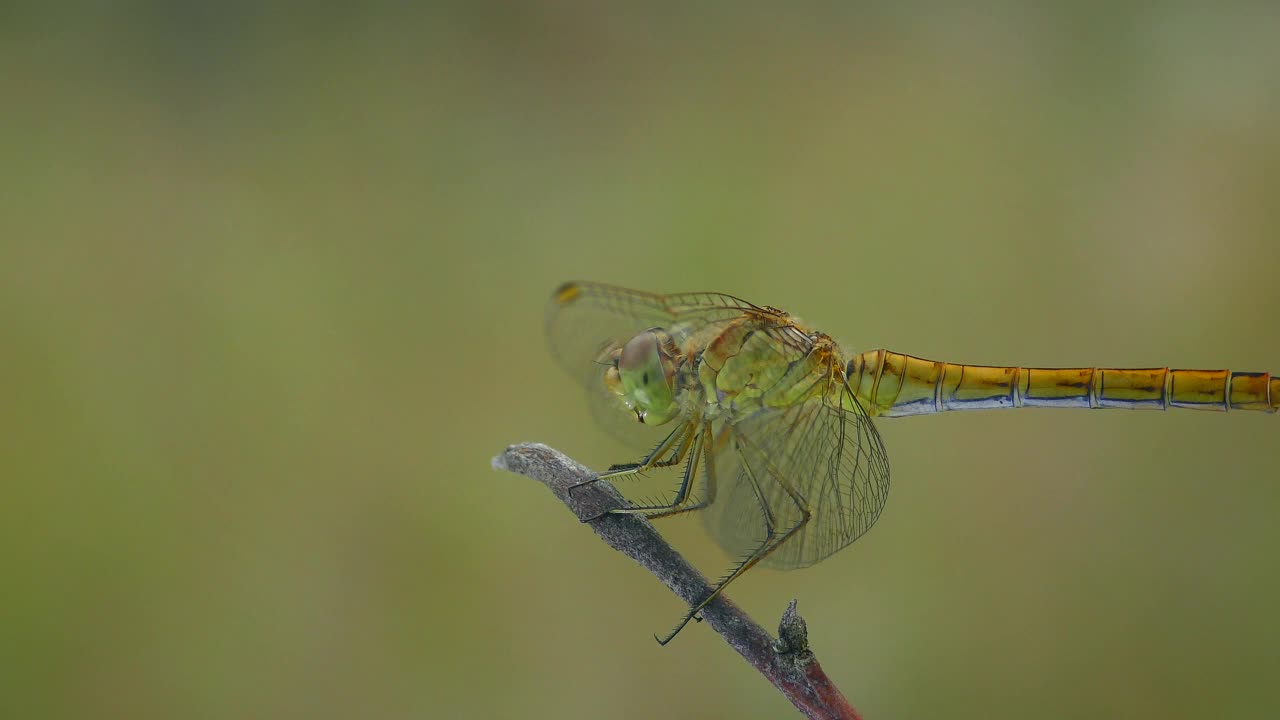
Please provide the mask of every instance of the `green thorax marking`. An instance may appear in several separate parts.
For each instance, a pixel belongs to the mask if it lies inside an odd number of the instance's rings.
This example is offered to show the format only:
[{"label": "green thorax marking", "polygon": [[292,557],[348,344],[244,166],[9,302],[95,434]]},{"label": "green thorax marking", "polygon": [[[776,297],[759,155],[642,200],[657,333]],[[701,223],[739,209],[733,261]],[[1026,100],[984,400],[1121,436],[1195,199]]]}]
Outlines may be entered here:
[{"label": "green thorax marking", "polygon": [[705,399],[707,414],[712,417],[724,415],[731,419],[742,417],[758,409],[788,407],[831,390],[831,380],[840,380],[840,374],[832,369],[841,367],[832,351],[835,345],[819,334],[806,354],[786,344],[776,329],[743,319],[723,327],[707,341],[696,364],[698,386]]}]

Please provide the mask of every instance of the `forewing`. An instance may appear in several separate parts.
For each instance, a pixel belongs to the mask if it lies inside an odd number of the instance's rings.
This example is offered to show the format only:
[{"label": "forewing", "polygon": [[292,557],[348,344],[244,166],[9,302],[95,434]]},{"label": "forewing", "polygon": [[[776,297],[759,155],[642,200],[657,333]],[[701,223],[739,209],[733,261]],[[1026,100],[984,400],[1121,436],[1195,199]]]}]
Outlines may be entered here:
[{"label": "forewing", "polygon": [[732,296],[715,293],[683,293],[662,295],[597,283],[571,282],[563,285],[554,293],[548,307],[546,321],[548,340],[556,360],[580,383],[595,380],[600,361],[607,360],[610,352],[641,331],[654,327],[668,327],[676,323],[697,326],[738,317],[748,310],[759,310],[755,306]]},{"label": "forewing", "polygon": [[612,353],[637,334],[652,327],[669,327],[678,323],[687,328],[697,328],[731,319],[758,308],[737,298],[717,293],[685,293],[662,295],[597,283],[572,282],[561,286],[553,295],[547,310],[546,329],[549,345],[558,363],[586,389],[588,404],[597,423],[612,435],[638,448],[649,449],[667,430],[645,431],[630,412],[608,391],[603,381],[603,374],[612,361]]},{"label": "forewing", "polygon": [[796,525],[803,517],[801,505],[807,506],[812,513],[808,523],[761,562],[782,570],[812,565],[853,542],[873,525],[880,514],[888,492],[889,472],[886,454],[879,433],[846,386],[840,388],[851,411],[838,407],[836,397],[814,397],[789,408],[761,410],[723,430],[711,470],[718,488],[714,503],[702,513],[710,532],[727,551],[740,556],[759,546],[766,536],[766,515],[762,504],[769,509],[776,532],[781,533]]}]

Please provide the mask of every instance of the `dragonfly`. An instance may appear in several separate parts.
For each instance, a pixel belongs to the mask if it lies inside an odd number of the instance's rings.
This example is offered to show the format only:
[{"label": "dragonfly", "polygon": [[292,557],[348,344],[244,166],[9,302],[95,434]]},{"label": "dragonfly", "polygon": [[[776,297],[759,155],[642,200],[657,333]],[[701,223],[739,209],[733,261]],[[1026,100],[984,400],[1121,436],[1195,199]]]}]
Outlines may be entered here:
[{"label": "dragonfly", "polygon": [[664,646],[732,582],[757,565],[787,570],[811,566],[854,542],[876,524],[889,492],[888,454],[872,419],[965,410],[1034,407],[1277,411],[1280,406],[1280,378],[1264,372],[1154,368],[1037,368],[970,365],[933,361],[879,348],[851,355],[828,335],[805,325],[785,311],[714,292],[657,294],[592,282],[568,282],[554,291],[547,313],[547,339],[558,362],[585,387],[598,420],[627,437],[639,425],[664,431],[638,461],[616,464],[590,481],[615,480],[662,468],[679,468],[679,485],[669,499],[611,509],[610,513],[639,514],[654,519],[698,511],[718,544],[741,559],[658,642]]}]

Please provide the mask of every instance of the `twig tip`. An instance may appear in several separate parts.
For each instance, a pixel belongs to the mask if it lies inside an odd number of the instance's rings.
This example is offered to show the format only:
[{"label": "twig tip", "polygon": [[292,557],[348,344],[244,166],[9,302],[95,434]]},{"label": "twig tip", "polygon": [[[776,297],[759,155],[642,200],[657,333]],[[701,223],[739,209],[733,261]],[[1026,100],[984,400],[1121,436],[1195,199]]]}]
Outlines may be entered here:
[{"label": "twig tip", "polygon": [[800,654],[808,651],[807,624],[797,611],[797,600],[792,598],[779,623],[778,639],[776,649],[780,654]]}]

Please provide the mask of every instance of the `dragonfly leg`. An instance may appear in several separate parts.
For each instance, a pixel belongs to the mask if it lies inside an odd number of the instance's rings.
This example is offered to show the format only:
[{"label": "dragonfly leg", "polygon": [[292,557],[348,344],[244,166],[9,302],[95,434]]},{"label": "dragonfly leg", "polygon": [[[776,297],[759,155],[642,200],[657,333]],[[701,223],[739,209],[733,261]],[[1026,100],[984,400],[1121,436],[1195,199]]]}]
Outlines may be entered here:
[{"label": "dragonfly leg", "polygon": [[[686,441],[689,431],[688,423],[675,429],[664,438],[641,462],[611,466],[608,471],[596,474],[593,478],[573,485],[568,488],[570,492],[579,487],[592,484],[601,480],[638,473],[651,467],[664,467],[674,463],[670,461],[663,461],[657,460],[671,448],[673,441],[679,439],[682,446]],[[679,455],[684,452],[677,446],[673,454]]]},{"label": "dragonfly leg", "polygon": [[[704,508],[714,502],[717,488],[715,469],[712,446],[710,422],[705,422],[701,444],[702,463],[704,467],[703,486],[703,500],[690,504],[683,504],[683,500],[687,498],[688,493],[685,485],[681,489],[686,492],[672,504],[670,508],[645,515],[651,520],[694,511]],[[689,481],[689,475],[684,480]]]},{"label": "dragonfly leg", "polygon": [[[776,531],[775,519],[757,479],[749,464],[742,455],[744,474],[751,485],[761,509],[766,528],[765,539],[720,581],[706,598],[690,608],[672,630],[664,637],[654,637],[660,645],[666,645],[734,580],[770,554],[800,531],[809,521],[812,515],[802,498],[769,466],[769,472],[773,480],[781,485],[800,512],[800,519],[788,529],[780,533]],[[741,448],[737,448],[741,457]]]},{"label": "dragonfly leg", "polygon": [[[625,508],[616,508],[609,512],[617,514],[642,514],[651,519],[667,516],[694,508],[682,508],[689,498],[693,480],[704,456],[702,449],[705,445],[705,438],[710,432],[710,423],[706,422],[697,431],[685,452],[688,456],[682,476],[681,483],[673,500],[667,503],[634,506]],[[705,501],[697,506],[705,506]]]},{"label": "dragonfly leg", "polygon": [[[598,474],[593,478],[569,487],[568,491],[572,493],[574,489],[600,481],[638,473],[646,469],[657,467],[662,468],[669,467],[682,461],[689,453],[691,446],[697,445],[700,428],[697,420],[692,420],[684,423],[673,431],[650,452],[642,462],[628,466],[616,466],[610,471]],[[613,508],[595,516],[583,519],[582,522],[592,522],[605,514],[618,513],[633,513],[666,509],[671,505],[655,505],[641,507]],[[681,488],[683,495],[676,502],[683,502],[687,492],[689,468]],[[672,454],[665,460],[659,460],[667,451]],[[678,443],[672,446],[678,438]]]},{"label": "dragonfly leg", "polygon": [[789,529],[779,534],[771,530],[765,540],[749,555],[716,584],[717,585],[707,597],[689,609],[677,624],[663,637],[654,636],[660,645],[666,645],[732,582],[774,551],[803,528],[810,516],[806,515]]},{"label": "dragonfly leg", "polygon": [[[689,446],[699,430],[698,421],[687,421],[664,438],[641,462],[615,465],[603,473],[598,474],[596,479],[609,479],[642,472],[649,469],[670,467],[680,462],[688,452]],[[660,458],[668,452],[672,453],[665,460]]]}]

